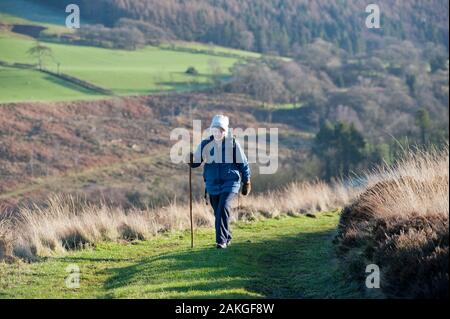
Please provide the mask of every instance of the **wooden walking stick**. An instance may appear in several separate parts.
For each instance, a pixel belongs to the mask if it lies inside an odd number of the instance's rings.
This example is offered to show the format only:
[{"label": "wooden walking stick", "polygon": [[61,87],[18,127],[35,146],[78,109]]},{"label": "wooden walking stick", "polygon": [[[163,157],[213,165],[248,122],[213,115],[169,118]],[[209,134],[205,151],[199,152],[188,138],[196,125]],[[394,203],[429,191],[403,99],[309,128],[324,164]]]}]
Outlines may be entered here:
[{"label": "wooden walking stick", "polygon": [[193,217],[192,198],[192,157],[190,160],[191,164],[189,167],[189,192],[190,210],[190,223],[191,229],[191,248],[195,247],[194,246],[194,242],[193,225]]}]

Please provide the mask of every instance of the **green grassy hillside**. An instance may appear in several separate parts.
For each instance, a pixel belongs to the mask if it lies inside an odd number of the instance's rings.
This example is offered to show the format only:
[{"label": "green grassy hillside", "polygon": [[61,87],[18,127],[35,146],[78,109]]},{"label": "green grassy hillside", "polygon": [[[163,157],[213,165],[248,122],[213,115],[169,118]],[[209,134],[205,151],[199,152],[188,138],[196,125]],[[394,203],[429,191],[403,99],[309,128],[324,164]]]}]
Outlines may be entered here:
[{"label": "green grassy hillside", "polygon": [[100,95],[49,75],[32,70],[11,68],[7,67],[0,67],[0,102],[17,102],[26,100],[35,101],[46,101],[73,100],[102,97]]},{"label": "green grassy hillside", "polygon": [[[230,75],[229,68],[241,58],[259,58],[260,54],[251,52],[201,44],[178,41],[170,44],[166,43],[157,46],[150,46],[134,51],[118,50],[58,43],[42,43],[51,48],[53,55],[44,61],[44,68],[54,72],[58,72],[58,62],[60,66],[60,72],[70,75],[111,91],[115,94],[123,96],[136,95],[144,95],[164,91],[186,91],[202,88],[210,84],[213,76],[224,78]],[[70,33],[71,31],[63,26],[62,17],[51,10],[40,5],[25,12],[19,11],[27,1],[11,2],[0,3],[0,21],[4,26],[0,31],[0,61],[11,64],[18,63],[37,64],[36,60],[26,53],[36,43],[33,38],[8,31],[14,25],[31,25],[45,27],[43,34],[54,34]],[[0,103],[27,101],[61,101],[98,98],[99,94],[51,76],[44,75],[34,69],[25,70],[11,67],[0,69]],[[193,67],[198,71],[198,75],[189,75],[185,73],[189,67]]]},{"label": "green grassy hillside", "polygon": [[[335,263],[331,240],[338,222],[338,213],[319,213],[315,219],[304,216],[262,220],[250,223],[240,222],[233,225],[235,240],[227,250],[218,250],[213,247],[214,234],[212,229],[196,229],[196,246],[192,251],[189,247],[190,240],[188,232],[172,232],[165,235],[160,235],[149,241],[126,244],[104,243],[94,248],[48,259],[34,264],[0,264],[0,297],[7,298],[225,298],[331,298],[359,296],[351,286],[347,286]],[[80,289],[70,289],[65,287],[66,267],[74,263],[81,269]]]},{"label": "green grassy hillside", "polygon": [[[175,90],[180,91],[192,89],[209,83],[213,74],[212,64],[220,67],[220,73],[215,75],[225,76],[229,75],[229,69],[239,58],[178,51],[154,47],[148,47],[135,51],[114,50],[92,47],[45,43],[53,52],[54,59],[47,59],[44,67],[55,72],[59,61],[61,73],[68,74],[102,87],[113,91],[116,95],[142,95],[165,90]],[[25,74],[22,70],[14,69],[2,74],[2,86],[0,90],[0,102],[8,102],[20,100],[63,100],[84,95],[92,95],[74,90],[67,92],[68,88],[64,86],[55,86],[54,81],[45,80],[44,76],[34,74],[28,79],[29,85],[23,86],[15,79]],[[35,42],[31,39],[15,36],[8,32],[2,32],[0,36],[0,60],[10,63],[37,63],[26,53]],[[195,76],[184,73],[191,65],[200,73]],[[16,95],[15,90],[20,91],[20,96]],[[28,74],[35,72],[30,70]],[[42,90],[40,94],[35,93]]]}]

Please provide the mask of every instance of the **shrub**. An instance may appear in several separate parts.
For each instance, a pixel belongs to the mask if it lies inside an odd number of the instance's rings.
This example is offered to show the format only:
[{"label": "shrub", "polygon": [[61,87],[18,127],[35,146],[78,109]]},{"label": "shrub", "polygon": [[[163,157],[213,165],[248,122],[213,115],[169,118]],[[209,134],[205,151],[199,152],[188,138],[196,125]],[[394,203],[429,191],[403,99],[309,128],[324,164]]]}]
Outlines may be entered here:
[{"label": "shrub", "polygon": [[345,265],[356,273],[354,269],[375,262],[380,268],[382,276],[381,287],[386,296],[397,298],[448,298],[449,207],[449,167],[448,148],[441,152],[433,151],[429,153],[412,153],[393,167],[383,167],[367,177],[370,185],[352,203],[343,209],[336,239],[339,254]]},{"label": "shrub", "polygon": [[189,75],[198,75],[199,73],[196,68],[191,66],[191,67],[188,68],[185,73]]}]

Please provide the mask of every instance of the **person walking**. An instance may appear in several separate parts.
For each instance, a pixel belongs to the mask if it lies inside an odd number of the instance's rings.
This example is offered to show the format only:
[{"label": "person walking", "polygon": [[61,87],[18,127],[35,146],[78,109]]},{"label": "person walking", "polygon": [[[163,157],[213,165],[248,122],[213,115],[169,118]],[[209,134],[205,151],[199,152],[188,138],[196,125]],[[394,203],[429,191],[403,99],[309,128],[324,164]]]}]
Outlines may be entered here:
[{"label": "person walking", "polygon": [[232,210],[231,205],[232,201],[239,193],[242,184],[242,194],[245,196],[249,194],[251,190],[251,170],[246,157],[240,145],[232,135],[229,129],[229,117],[222,115],[217,115],[213,117],[210,127],[212,135],[201,141],[194,153],[190,153],[189,165],[193,168],[197,168],[204,162],[204,170],[203,175],[206,191],[209,196],[210,202],[213,208],[215,217],[216,247],[219,249],[224,249],[228,247],[232,239],[230,227],[230,219]]}]

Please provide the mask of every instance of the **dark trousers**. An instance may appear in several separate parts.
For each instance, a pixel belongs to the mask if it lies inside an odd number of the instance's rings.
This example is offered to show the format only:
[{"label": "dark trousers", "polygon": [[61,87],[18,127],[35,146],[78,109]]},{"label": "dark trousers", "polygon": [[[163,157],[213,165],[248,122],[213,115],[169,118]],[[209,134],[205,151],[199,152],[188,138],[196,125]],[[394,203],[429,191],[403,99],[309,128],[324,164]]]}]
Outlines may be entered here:
[{"label": "dark trousers", "polygon": [[214,210],[215,218],[216,240],[216,244],[222,244],[227,243],[231,241],[232,237],[230,229],[231,205],[232,201],[237,194],[229,192],[227,193],[223,193],[216,195],[210,195],[210,203]]}]

